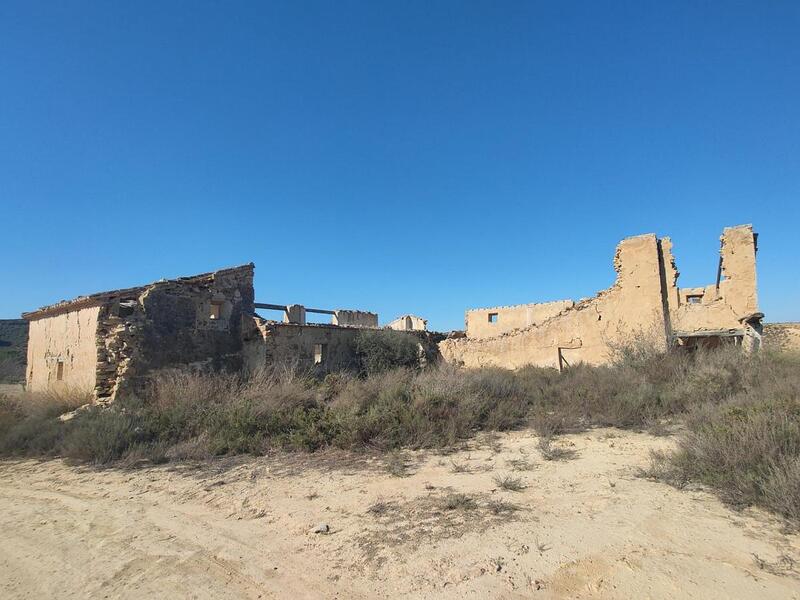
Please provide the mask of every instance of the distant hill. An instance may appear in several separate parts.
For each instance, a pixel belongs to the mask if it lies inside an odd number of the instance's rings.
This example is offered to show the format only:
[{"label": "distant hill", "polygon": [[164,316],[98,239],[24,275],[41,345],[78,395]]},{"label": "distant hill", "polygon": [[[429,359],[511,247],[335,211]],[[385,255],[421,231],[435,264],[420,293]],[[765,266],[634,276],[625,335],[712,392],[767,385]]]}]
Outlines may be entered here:
[{"label": "distant hill", "polygon": [[28,322],[21,319],[14,319],[4,320],[0,319],[0,383],[15,383],[24,381],[28,336]]}]

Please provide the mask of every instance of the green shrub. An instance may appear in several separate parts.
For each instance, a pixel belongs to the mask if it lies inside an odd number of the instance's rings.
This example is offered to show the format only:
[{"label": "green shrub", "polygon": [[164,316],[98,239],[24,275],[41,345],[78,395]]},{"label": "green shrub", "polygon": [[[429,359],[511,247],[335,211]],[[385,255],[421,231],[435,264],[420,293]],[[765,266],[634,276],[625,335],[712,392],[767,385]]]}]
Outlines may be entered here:
[{"label": "green shrub", "polygon": [[362,372],[369,375],[375,374],[398,368],[417,368],[420,363],[420,345],[416,337],[411,334],[392,330],[362,329],[355,338],[354,347]]}]

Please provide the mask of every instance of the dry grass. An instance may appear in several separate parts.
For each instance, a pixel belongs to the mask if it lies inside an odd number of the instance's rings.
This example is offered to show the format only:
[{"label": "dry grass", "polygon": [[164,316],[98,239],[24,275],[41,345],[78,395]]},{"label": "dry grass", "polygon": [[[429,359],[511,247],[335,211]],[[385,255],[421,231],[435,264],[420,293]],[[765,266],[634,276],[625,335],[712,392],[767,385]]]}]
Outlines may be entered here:
[{"label": "dry grass", "polygon": [[527,460],[525,459],[511,459],[506,461],[506,464],[514,471],[530,471],[535,469],[535,465]]},{"label": "dry grass", "polygon": [[471,471],[470,467],[466,463],[460,462],[454,461],[456,460],[451,460],[451,466],[450,471],[453,473],[470,473]]},{"label": "dry grass", "polygon": [[575,450],[566,448],[553,444],[552,437],[548,436],[546,437],[541,437],[537,445],[538,449],[544,460],[551,461],[565,461],[576,457],[576,453]]},{"label": "dry grass", "polygon": [[509,475],[498,475],[493,478],[493,480],[498,487],[504,490],[518,492],[524,490],[526,486],[521,478],[516,477]]},{"label": "dry grass", "polygon": [[[649,474],[677,485],[693,480],[715,488],[726,501],[738,505],[758,504],[800,523],[800,359],[764,352],[749,358],[732,349],[692,355],[657,354],[638,347],[604,368],[576,365],[561,375],[551,369],[529,367],[513,372],[493,368],[462,370],[444,364],[423,371],[399,368],[361,377],[346,373],[329,374],[322,381],[290,368],[277,368],[248,376],[163,373],[154,379],[144,398],[121,398],[109,408],[93,407],[76,411],[73,418],[62,423],[59,416],[87,402],[84,394],[0,397],[0,454],[59,455],[86,462],[127,464],[244,453],[260,454],[271,448],[313,451],[323,448],[396,452],[404,448],[451,448],[482,431],[485,443],[497,445],[490,432],[532,425],[542,437],[539,450],[545,460],[565,460],[575,454],[553,442],[553,435],[598,426],[671,431],[676,423],[683,423],[676,437],[677,452],[656,458]],[[397,453],[387,455],[385,468],[399,477],[407,473],[408,463]],[[508,466],[517,472],[531,467],[523,459]],[[453,463],[453,472],[465,472],[466,466]]]},{"label": "dry grass", "polygon": [[494,514],[499,516],[504,515],[510,515],[519,510],[519,506],[504,500],[500,499],[498,500],[490,500],[487,504],[487,508]]},{"label": "dry grass", "polygon": [[441,509],[449,511],[459,510],[464,511],[472,511],[478,509],[478,503],[472,496],[462,493],[450,493],[441,500]]}]

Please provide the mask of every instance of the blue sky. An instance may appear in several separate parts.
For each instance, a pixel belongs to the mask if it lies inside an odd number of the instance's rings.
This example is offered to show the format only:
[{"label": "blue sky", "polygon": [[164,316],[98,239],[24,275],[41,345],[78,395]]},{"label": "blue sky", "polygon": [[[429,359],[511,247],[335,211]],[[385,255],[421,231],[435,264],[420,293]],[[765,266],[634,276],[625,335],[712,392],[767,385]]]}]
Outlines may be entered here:
[{"label": "blue sky", "polygon": [[714,282],[722,226],[752,222],[759,233],[759,297],[768,321],[800,320],[800,34],[800,5],[796,2],[132,2],[5,2],[0,4],[0,234],[2,242],[0,317],[13,318],[21,312],[65,298],[255,261],[258,301],[377,310],[383,323],[404,312],[419,313],[436,329],[462,328],[465,308],[589,296],[613,283],[613,250],[621,237],[649,232],[672,236],[684,288]]}]

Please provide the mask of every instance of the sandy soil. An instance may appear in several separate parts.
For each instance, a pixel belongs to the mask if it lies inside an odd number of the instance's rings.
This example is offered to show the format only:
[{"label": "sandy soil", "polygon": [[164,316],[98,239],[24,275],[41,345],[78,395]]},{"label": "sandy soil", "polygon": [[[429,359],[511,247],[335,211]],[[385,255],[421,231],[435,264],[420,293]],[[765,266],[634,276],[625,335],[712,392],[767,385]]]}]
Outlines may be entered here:
[{"label": "sandy soil", "polygon": [[[330,453],[216,460],[201,464],[176,464],[132,470],[81,468],[55,461],[0,462],[0,598],[362,598],[389,597],[444,598],[800,598],[800,537],[784,532],[778,522],[759,511],[733,512],[703,490],[679,490],[635,476],[638,468],[647,464],[649,450],[668,447],[672,440],[610,429],[564,437],[560,442],[578,453],[568,462],[545,462],[536,449],[537,438],[530,432],[518,432],[478,441],[453,454],[411,453],[383,458]],[[522,479],[526,487],[517,492],[501,489],[494,478],[508,474]],[[466,506],[448,508],[445,501],[455,493],[467,494]],[[311,532],[320,522],[330,525],[329,534]],[[518,510],[506,513],[500,500],[513,504]]]}]

